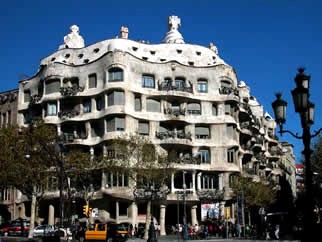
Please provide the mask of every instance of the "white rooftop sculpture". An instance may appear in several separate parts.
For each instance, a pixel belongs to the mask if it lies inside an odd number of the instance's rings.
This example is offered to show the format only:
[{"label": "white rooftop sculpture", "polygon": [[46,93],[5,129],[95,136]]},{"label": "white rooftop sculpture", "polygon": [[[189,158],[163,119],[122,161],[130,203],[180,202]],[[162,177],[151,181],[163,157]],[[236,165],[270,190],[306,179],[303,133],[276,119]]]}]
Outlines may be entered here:
[{"label": "white rooftop sculpture", "polygon": [[59,49],[70,48],[82,48],[85,46],[83,37],[79,35],[79,27],[76,25],[72,25],[70,28],[70,33],[64,37],[64,44],[59,46]]},{"label": "white rooftop sculpture", "polygon": [[177,16],[169,16],[168,21],[168,27],[169,31],[167,32],[166,36],[163,41],[163,43],[178,43],[180,44],[185,43],[183,38],[181,34],[179,33],[178,29],[181,25],[181,21],[179,17]]}]

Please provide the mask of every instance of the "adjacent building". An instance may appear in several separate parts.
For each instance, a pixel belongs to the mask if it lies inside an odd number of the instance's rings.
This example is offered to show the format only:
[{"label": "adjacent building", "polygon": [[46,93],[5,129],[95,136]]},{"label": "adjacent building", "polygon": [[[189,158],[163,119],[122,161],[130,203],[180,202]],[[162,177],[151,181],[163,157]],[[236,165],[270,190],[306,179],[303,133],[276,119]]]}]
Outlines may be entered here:
[{"label": "adjacent building", "polygon": [[[20,217],[25,216],[25,208],[24,203],[28,200],[21,193],[21,192],[14,188],[8,188],[6,189],[0,190],[0,223],[10,220],[16,219]],[[5,128],[11,125],[17,125],[17,117],[18,95],[18,89],[12,90],[0,93],[0,128]]]},{"label": "adjacent building", "polygon": [[[128,29],[123,26],[119,37],[106,40],[86,46],[77,26],[73,25],[59,50],[42,59],[37,73],[32,77],[19,82],[18,125],[28,125],[32,119],[41,118],[47,123],[56,125],[58,134],[63,135],[67,147],[80,147],[95,156],[112,154],[108,141],[125,134],[137,133],[148,137],[157,146],[159,151],[176,153],[175,171],[171,176],[171,181],[168,186],[170,192],[165,201],[154,204],[153,213],[161,227],[161,235],[166,233],[165,226],[183,222],[181,217],[185,205],[189,224],[197,224],[208,217],[228,217],[235,220],[236,200],[231,192],[230,183],[235,175],[241,173],[250,175],[258,179],[267,179],[278,183],[278,177],[287,175],[295,190],[295,172],[293,151],[291,145],[279,142],[275,135],[276,123],[251,93],[245,82],[239,80],[234,69],[221,58],[216,47],[212,42],[208,47],[185,43],[179,29],[181,22],[177,16],[169,16],[168,30],[162,43],[152,44],[145,41],[135,41],[128,38]],[[112,218],[119,222],[137,224],[145,213],[146,206],[134,200],[132,186],[133,182],[126,175],[104,172],[100,184],[100,188],[93,193],[92,206],[97,207],[102,219]],[[48,221],[54,221],[56,205],[48,199],[47,216]],[[185,202],[177,193],[186,192]],[[180,217],[177,222],[178,212]]]}]

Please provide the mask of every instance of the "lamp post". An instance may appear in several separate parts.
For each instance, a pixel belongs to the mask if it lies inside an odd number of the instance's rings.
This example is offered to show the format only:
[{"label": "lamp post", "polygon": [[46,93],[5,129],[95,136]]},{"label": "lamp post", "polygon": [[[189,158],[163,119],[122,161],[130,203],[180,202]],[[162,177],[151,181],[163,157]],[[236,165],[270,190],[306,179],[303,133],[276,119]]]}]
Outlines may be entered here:
[{"label": "lamp post", "polygon": [[64,178],[65,172],[64,174],[63,159],[63,151],[64,145],[62,139],[58,139],[56,143],[55,144],[55,150],[58,154],[58,158],[56,162],[57,166],[58,169],[59,167],[59,205],[60,223],[60,227],[63,227],[64,213],[64,196],[63,192],[64,186]]},{"label": "lamp post", "polygon": [[314,104],[309,101],[309,92],[310,76],[304,73],[305,69],[303,68],[299,68],[295,80],[296,85],[295,89],[291,91],[295,108],[295,112],[299,113],[301,121],[302,130],[302,135],[300,136],[288,130],[283,130],[283,125],[286,120],[286,110],[287,102],[282,99],[280,93],[276,94],[277,99],[271,104],[274,110],[275,118],[276,122],[279,126],[279,132],[281,136],[284,133],[289,133],[294,137],[298,139],[302,139],[304,147],[303,153],[305,160],[305,190],[307,201],[305,208],[304,215],[304,234],[302,240],[303,241],[309,240],[309,238],[314,238],[315,227],[314,216],[314,208],[312,176],[312,172],[310,158],[312,151],[310,148],[311,143],[311,139],[316,136],[321,132],[322,128],[312,134],[311,133],[310,128],[314,121]]}]

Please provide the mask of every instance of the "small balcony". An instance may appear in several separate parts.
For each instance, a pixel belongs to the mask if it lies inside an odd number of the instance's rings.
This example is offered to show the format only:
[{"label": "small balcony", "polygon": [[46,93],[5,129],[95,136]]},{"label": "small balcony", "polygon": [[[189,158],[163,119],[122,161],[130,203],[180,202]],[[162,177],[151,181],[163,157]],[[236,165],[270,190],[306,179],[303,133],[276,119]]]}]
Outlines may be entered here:
[{"label": "small balcony", "polygon": [[232,94],[238,96],[239,94],[238,90],[234,88],[230,87],[223,87],[225,86],[219,88],[219,94],[224,95],[230,95]]},{"label": "small balcony", "polygon": [[192,138],[192,134],[190,132],[176,131],[172,130],[174,131],[166,131],[160,132],[156,131],[156,138],[163,140],[164,139],[171,139],[169,138],[176,139],[187,139],[191,140]]},{"label": "small balcony", "polygon": [[58,112],[58,117],[61,119],[67,119],[72,118],[80,114],[79,113],[77,110],[65,110],[63,111]]},{"label": "small balcony", "polygon": [[186,113],[186,109],[184,108],[175,108],[171,107],[173,108],[169,107],[171,108],[166,108],[164,109],[164,113],[168,115],[173,115],[177,117],[180,115],[185,115]]}]

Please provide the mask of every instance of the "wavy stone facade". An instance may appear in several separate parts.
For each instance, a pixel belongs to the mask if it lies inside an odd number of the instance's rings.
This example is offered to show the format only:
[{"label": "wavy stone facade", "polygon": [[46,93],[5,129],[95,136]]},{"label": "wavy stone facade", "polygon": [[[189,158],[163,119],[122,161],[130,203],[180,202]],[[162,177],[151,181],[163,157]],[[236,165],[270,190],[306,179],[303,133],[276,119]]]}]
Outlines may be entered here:
[{"label": "wavy stone facade", "polygon": [[[229,183],[234,175],[244,172],[257,177],[276,177],[283,173],[279,167],[278,162],[284,154],[282,148],[275,135],[276,124],[269,114],[263,114],[263,108],[250,93],[249,89],[244,82],[239,81],[233,68],[227,64],[219,57],[217,49],[212,43],[209,48],[191,44],[185,44],[182,36],[178,31],[178,18],[171,19],[169,30],[163,44],[148,44],[127,39],[128,29],[122,27],[121,38],[110,39],[82,48],[73,48],[73,41],[66,43],[56,52],[41,60],[40,69],[36,75],[19,83],[18,124],[27,125],[32,118],[43,118],[45,122],[57,125],[57,131],[64,136],[66,145],[77,145],[82,147],[93,155],[109,154],[108,141],[126,133],[135,133],[148,136],[161,152],[174,151],[181,161],[175,164],[176,171],[172,176],[169,186],[170,191],[165,202],[160,205],[154,214],[161,227],[161,234],[165,234],[165,225],[176,224],[177,202],[182,207],[183,201],[179,199],[177,192],[183,192],[183,178],[186,182],[188,221],[192,224],[201,223],[201,206],[205,203],[219,203],[219,215],[226,217],[228,209],[231,219],[235,219],[235,205]],[[119,222],[127,222],[135,224],[141,221],[139,215],[145,213],[140,204],[135,203],[130,181],[124,176],[118,177],[103,173],[101,188],[95,192],[93,203],[106,218],[110,217]],[[74,26],[69,39],[76,38],[82,40]],[[52,211],[47,217],[53,217]]]}]

